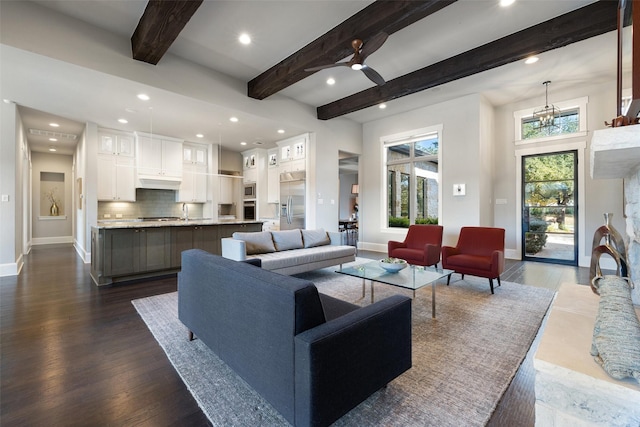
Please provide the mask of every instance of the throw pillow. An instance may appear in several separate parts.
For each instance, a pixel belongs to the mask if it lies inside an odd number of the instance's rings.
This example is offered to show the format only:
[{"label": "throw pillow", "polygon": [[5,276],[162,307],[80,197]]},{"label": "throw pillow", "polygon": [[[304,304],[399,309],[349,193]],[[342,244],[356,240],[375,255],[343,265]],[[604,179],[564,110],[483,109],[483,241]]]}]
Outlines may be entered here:
[{"label": "throw pillow", "polygon": [[232,236],[235,239],[245,241],[247,255],[274,252],[276,251],[272,238],[271,233],[267,231],[261,232],[234,232]]},{"label": "throw pillow", "polygon": [[302,235],[304,243],[304,247],[307,248],[318,246],[327,245],[331,242],[329,237],[327,233],[322,229],[315,230],[302,230]]},{"label": "throw pillow", "polygon": [[273,240],[277,251],[296,249],[303,248],[303,243],[301,234],[299,229],[292,230],[274,231],[272,233]]}]

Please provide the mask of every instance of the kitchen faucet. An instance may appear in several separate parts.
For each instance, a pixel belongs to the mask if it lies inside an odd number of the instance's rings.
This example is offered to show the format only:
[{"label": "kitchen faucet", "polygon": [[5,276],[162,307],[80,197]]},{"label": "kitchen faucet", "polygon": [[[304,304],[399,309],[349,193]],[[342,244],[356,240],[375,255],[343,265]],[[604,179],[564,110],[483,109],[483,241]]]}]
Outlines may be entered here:
[{"label": "kitchen faucet", "polygon": [[183,218],[186,220],[188,220],[188,207],[187,203],[183,203],[182,206]]}]

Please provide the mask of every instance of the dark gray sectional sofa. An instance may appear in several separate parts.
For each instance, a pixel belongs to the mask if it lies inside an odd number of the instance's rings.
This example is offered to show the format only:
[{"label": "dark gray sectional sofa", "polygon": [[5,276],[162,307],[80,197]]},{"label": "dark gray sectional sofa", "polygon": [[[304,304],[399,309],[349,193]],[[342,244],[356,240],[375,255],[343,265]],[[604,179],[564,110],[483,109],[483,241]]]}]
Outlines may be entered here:
[{"label": "dark gray sectional sofa", "polygon": [[178,276],[179,318],[194,335],[202,341],[272,405],[286,419],[295,426],[327,426],[411,367],[411,299],[398,294],[363,308],[320,293],[314,284],[296,277],[286,276],[199,250],[190,250],[182,252],[182,269]]}]

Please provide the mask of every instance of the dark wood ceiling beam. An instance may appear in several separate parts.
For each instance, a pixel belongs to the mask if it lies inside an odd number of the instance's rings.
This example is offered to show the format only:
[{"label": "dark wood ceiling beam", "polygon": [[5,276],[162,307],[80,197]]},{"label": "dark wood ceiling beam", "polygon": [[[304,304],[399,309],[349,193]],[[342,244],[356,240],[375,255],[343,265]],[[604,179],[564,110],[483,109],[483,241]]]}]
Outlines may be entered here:
[{"label": "dark wood ceiling beam", "polygon": [[317,119],[327,120],[402,97],[520,60],[532,55],[538,54],[612,31],[617,29],[617,1],[602,0],[481,46],[458,55],[386,82],[385,86],[376,86],[317,108]]},{"label": "dark wood ceiling beam", "polygon": [[351,40],[358,38],[366,43],[373,36],[381,32],[391,34],[455,2],[457,0],[392,0],[378,0],[346,20],[290,56],[253,79],[248,84],[248,96],[257,99],[264,99],[313,74],[304,70],[311,67],[336,62],[352,54]]},{"label": "dark wood ceiling beam", "polygon": [[160,60],[199,7],[204,0],[149,0],[144,12],[131,38],[132,54],[134,59],[156,65]]}]

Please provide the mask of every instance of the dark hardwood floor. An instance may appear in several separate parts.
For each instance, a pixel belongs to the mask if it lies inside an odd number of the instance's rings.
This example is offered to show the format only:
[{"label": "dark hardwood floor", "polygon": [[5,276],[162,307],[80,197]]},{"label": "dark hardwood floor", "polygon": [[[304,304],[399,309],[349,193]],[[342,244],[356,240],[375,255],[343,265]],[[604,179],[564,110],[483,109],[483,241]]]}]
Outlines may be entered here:
[{"label": "dark hardwood floor", "polygon": [[[19,277],[0,277],[0,352],[1,359],[0,426],[129,426],[138,425],[161,426],[169,425],[205,426],[210,424],[130,302],[135,298],[176,291],[176,277],[170,277],[109,287],[98,288],[91,282],[88,265],[83,264],[70,245],[35,247],[25,259],[25,265]],[[529,355],[499,405],[489,424],[493,426],[534,426],[533,369]],[[508,261],[503,280],[555,288],[563,282],[588,284],[588,269],[545,264]],[[380,253],[360,251],[359,256],[379,259]],[[488,325],[498,328],[504,325]]]}]

